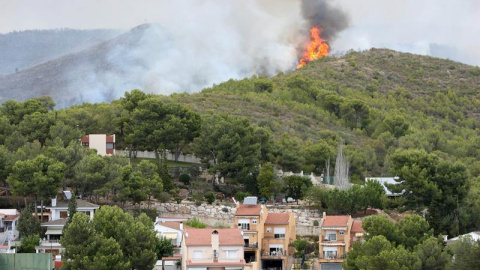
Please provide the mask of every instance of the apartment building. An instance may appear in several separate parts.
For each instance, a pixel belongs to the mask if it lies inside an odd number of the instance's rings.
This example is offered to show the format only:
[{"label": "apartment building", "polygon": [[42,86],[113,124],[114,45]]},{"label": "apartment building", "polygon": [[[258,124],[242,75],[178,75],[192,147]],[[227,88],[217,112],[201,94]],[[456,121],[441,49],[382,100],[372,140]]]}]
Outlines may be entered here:
[{"label": "apartment building", "polygon": [[247,263],[252,263],[252,269],[269,269],[282,270],[287,268],[287,263],[289,254],[288,250],[289,244],[293,242],[296,238],[295,227],[295,219],[293,213],[268,213],[268,209],[265,205],[257,203],[257,197],[246,197],[243,203],[237,205],[237,209],[234,220],[234,226],[243,231],[244,249],[244,257]]},{"label": "apartment building", "polygon": [[90,134],[82,137],[81,142],[81,143],[84,148],[88,148],[97,150],[97,154],[101,155],[102,156],[111,155],[115,154],[115,134],[111,135],[103,134]]},{"label": "apartment building", "polygon": [[251,270],[251,265],[246,263],[244,259],[244,242],[242,230],[238,229],[198,229],[185,227],[184,230],[182,245],[182,269],[187,270]]},{"label": "apartment building", "polygon": [[363,240],[364,231],[362,227],[362,222],[358,220],[353,220],[350,215],[342,215],[336,216],[323,214],[323,218],[320,225],[319,248],[319,257],[318,261],[319,265],[319,270],[342,270],[342,264],[345,260],[347,252],[350,250],[354,242]]}]

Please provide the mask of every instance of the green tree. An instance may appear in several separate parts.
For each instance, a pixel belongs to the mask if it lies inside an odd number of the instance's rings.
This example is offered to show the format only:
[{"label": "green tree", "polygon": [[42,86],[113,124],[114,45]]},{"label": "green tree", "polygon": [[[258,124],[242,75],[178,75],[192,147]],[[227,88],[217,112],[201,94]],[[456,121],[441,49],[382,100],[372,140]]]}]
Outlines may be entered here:
[{"label": "green tree", "polygon": [[131,265],[127,258],[123,254],[119,244],[114,238],[107,238],[101,234],[97,233],[92,225],[88,216],[81,213],[76,213],[73,217],[72,221],[64,231],[63,235],[60,242],[65,249],[65,251],[62,257],[65,269],[125,269],[131,269]]},{"label": "green tree", "polygon": [[310,179],[305,177],[298,176],[292,175],[293,176],[288,176],[283,178],[284,186],[283,185],[283,190],[286,194],[287,197],[290,197],[297,201],[298,204],[298,199],[303,199],[304,196],[307,191],[312,185],[312,183]]},{"label": "green tree", "polygon": [[206,228],[206,224],[202,223],[197,217],[193,217],[193,218],[188,220],[185,224],[186,225],[193,228]]},{"label": "green tree", "polygon": [[431,230],[429,225],[427,221],[419,215],[412,214],[414,215],[406,215],[403,219],[399,221],[398,225],[399,235],[399,243],[405,246],[406,248],[411,249],[415,246],[423,242],[427,239],[433,235],[433,231]]},{"label": "green tree", "polygon": [[22,135],[23,135],[30,141],[38,140],[42,145],[45,145],[45,142],[48,137],[49,132],[50,128],[54,123],[52,116],[49,114],[37,112],[32,113],[34,114],[25,115],[23,121],[19,124],[18,129]]},{"label": "green tree", "polygon": [[438,239],[431,237],[421,243],[415,247],[415,251],[418,255],[422,263],[422,270],[445,270],[452,258],[445,252],[443,252],[443,239]]},{"label": "green tree", "polygon": [[387,216],[381,215],[376,215],[365,218],[362,227],[366,230],[367,234],[365,238],[368,239],[367,240],[376,236],[383,236],[387,241],[395,243],[399,243],[399,239],[400,235],[398,228],[395,223],[389,220]]},{"label": "green tree", "polygon": [[34,216],[33,215],[30,209],[30,207],[26,207],[20,212],[19,221],[18,219],[17,229],[19,232],[21,238],[27,237],[35,235],[39,235],[41,231],[40,223],[38,219]]},{"label": "green tree", "polygon": [[70,196],[72,196],[68,203],[68,223],[71,223],[72,219],[76,212],[77,214],[77,208],[76,197],[74,193]]},{"label": "green tree", "polygon": [[263,164],[260,170],[257,180],[259,188],[259,192],[261,196],[267,198],[267,199],[271,198],[274,194],[274,184],[275,186],[274,177],[274,169],[272,164],[268,162],[264,164]]},{"label": "green tree", "polygon": [[158,175],[156,166],[150,162],[143,159],[134,169],[134,171],[131,177],[140,177],[141,179],[143,189],[147,196],[149,206],[152,197],[159,199],[160,195],[163,190],[163,185],[159,175]]},{"label": "green tree", "polygon": [[261,156],[261,146],[258,139],[255,135],[255,130],[248,120],[227,115],[228,114],[221,114],[204,118],[202,122],[202,128],[199,136],[195,141],[197,155],[202,158],[203,162],[209,166],[209,171],[213,173],[219,172],[223,176],[241,179],[253,171],[258,164]]},{"label": "green tree", "polygon": [[306,144],[304,153],[305,159],[305,165],[313,172],[320,174],[324,172],[325,163],[327,159],[328,159],[334,155],[334,150],[326,141],[322,140],[314,144]]},{"label": "green tree", "polygon": [[366,213],[368,207],[374,208],[383,209],[384,203],[387,199],[385,193],[385,191],[382,184],[375,180],[369,180],[371,179],[367,180],[362,190],[361,191],[365,202],[364,207],[364,212]]},{"label": "green tree", "polygon": [[19,248],[18,253],[35,253],[35,246],[38,246],[40,242],[40,238],[38,234],[33,234],[22,238],[21,243]]},{"label": "green tree", "polygon": [[170,239],[164,238],[157,238],[156,241],[156,248],[155,250],[157,255],[157,259],[160,260],[164,257],[169,257],[173,255],[174,251],[174,246],[171,241]]},{"label": "green tree", "polygon": [[105,183],[105,176],[104,171],[106,164],[104,158],[98,155],[85,155],[75,166],[75,177],[73,185],[75,188],[75,193],[84,196],[92,196],[95,190],[102,188]]},{"label": "green tree", "polygon": [[473,240],[471,236],[467,235],[460,238],[451,245],[447,247],[447,252],[452,255],[453,259],[451,264],[446,268],[450,270],[465,269],[477,269],[480,264],[480,240]]},{"label": "green tree", "polygon": [[208,203],[209,204],[211,204],[215,202],[215,194],[213,192],[209,192],[204,196]]},{"label": "green tree", "polygon": [[406,135],[409,128],[409,124],[407,123],[405,118],[402,115],[398,114],[389,114],[376,129],[375,134],[380,134],[387,131],[391,133],[394,137],[398,139],[398,138],[403,136]]},{"label": "green tree", "polygon": [[312,251],[312,249],[314,249],[313,245],[307,240],[302,238],[298,238],[290,245],[295,248],[296,252],[295,251],[294,257],[298,258],[302,258],[302,262],[303,260],[304,262],[306,253],[308,253]]}]

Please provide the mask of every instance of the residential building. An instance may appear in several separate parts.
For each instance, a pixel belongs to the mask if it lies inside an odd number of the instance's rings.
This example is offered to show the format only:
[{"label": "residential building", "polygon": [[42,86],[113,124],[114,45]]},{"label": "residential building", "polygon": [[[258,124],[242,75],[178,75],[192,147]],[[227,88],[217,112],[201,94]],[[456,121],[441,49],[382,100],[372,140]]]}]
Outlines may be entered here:
[{"label": "residential building", "polygon": [[264,233],[262,241],[261,259],[262,263],[261,269],[287,269],[288,258],[289,254],[289,246],[296,240],[296,230],[295,219],[293,213],[269,213],[264,224]]},{"label": "residential building", "polygon": [[296,238],[295,216],[291,213],[269,213],[265,205],[257,203],[257,197],[246,197],[242,204],[237,204],[237,209],[234,221],[234,226],[243,231],[244,245],[244,257],[247,263],[252,263],[252,269],[287,269],[289,253],[289,246]]},{"label": "residential building", "polygon": [[396,180],[400,179],[397,177],[367,177],[366,176],[365,181],[370,180],[375,180],[379,182],[383,187],[385,191],[385,193],[389,198],[393,198],[397,197],[402,196],[403,192],[401,193],[395,193],[389,190],[387,186],[388,185],[395,185],[399,183]]},{"label": "residential building", "polygon": [[[70,192],[65,191],[65,200],[61,201],[57,201],[57,198],[52,199],[51,206],[44,207],[50,211],[50,220],[40,225],[46,229],[45,238],[41,240],[40,245],[35,247],[37,253],[51,253],[57,256],[60,261],[60,255],[63,249],[59,241],[63,233],[63,229],[68,219],[68,203],[71,196]],[[88,216],[93,219],[95,211],[99,209],[99,205],[94,204],[84,200],[78,199],[76,200],[77,208],[77,212],[86,214]]]},{"label": "residential building", "polygon": [[361,220],[353,220],[350,215],[341,215],[339,216],[327,215],[323,212],[323,218],[320,225],[319,248],[319,270],[342,270],[342,264],[345,260],[347,252],[351,249],[353,243],[357,241],[362,241],[364,232]]},{"label": "residential building", "polygon": [[251,270],[250,265],[245,262],[244,257],[244,242],[242,230],[238,229],[204,229],[184,228],[184,232],[182,244],[182,270],[189,270]]},{"label": "residential building", "polygon": [[81,143],[84,148],[88,148],[97,150],[97,154],[101,155],[102,156],[111,155],[115,154],[115,134],[111,135],[103,134],[90,134],[82,137],[81,142]]},{"label": "residential building", "polygon": [[459,238],[469,236],[475,241],[479,241],[480,239],[480,231],[475,231],[473,232],[472,232],[462,235],[450,239],[446,239],[449,236],[445,236],[446,244],[446,245],[450,245],[456,242]]},{"label": "residential building", "polygon": [[174,246],[174,247],[178,248],[182,245],[181,244],[183,233],[183,221],[158,221],[157,223],[156,221],[154,228],[157,233],[157,237],[161,238],[165,238],[171,240],[171,241]]},{"label": "residential building", "polygon": [[3,246],[10,241],[12,241],[18,238],[19,234],[17,227],[19,216],[19,212],[15,209],[0,209],[0,246]]}]

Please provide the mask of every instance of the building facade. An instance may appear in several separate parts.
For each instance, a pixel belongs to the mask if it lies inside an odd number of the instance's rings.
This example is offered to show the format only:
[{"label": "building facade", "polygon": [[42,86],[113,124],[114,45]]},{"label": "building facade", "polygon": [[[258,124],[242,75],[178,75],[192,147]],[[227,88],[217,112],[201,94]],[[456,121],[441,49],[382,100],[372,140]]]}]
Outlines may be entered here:
[{"label": "building facade", "polygon": [[347,215],[341,215],[339,216],[327,215],[324,212],[322,221],[320,225],[319,246],[319,257],[318,262],[319,266],[319,270],[342,270],[342,264],[345,260],[347,252],[350,250],[354,242],[361,241],[363,240],[364,231],[362,227],[362,222],[358,220],[353,220],[351,216]]},{"label": "building facade", "polygon": [[87,135],[84,135],[81,140],[81,145],[85,148],[95,149],[99,155],[103,156],[116,154],[115,153],[115,134],[111,135],[103,134],[91,134]]}]

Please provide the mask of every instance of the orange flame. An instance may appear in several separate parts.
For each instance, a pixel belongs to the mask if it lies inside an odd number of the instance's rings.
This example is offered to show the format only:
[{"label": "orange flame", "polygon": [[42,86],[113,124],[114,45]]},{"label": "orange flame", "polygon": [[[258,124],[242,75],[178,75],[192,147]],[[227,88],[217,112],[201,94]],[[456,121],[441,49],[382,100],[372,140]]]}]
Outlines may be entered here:
[{"label": "orange flame", "polygon": [[325,40],[320,37],[322,30],[320,27],[311,27],[310,30],[311,37],[311,41],[305,49],[303,53],[303,57],[299,60],[299,64],[297,65],[297,69],[301,68],[310,62],[328,55],[329,47]]}]

